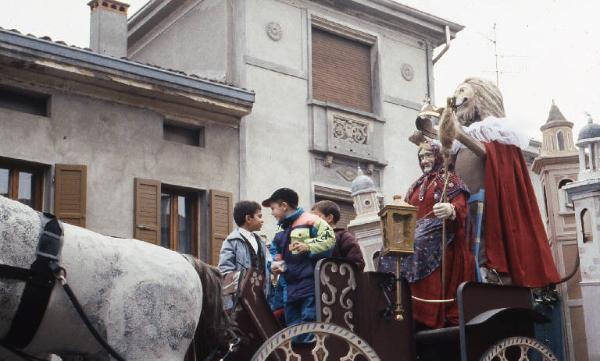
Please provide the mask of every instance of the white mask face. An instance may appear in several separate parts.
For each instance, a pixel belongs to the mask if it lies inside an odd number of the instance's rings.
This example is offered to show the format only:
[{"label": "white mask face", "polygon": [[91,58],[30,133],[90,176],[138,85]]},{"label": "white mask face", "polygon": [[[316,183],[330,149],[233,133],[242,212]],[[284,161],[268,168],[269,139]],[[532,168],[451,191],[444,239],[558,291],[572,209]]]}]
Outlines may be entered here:
[{"label": "white mask face", "polygon": [[435,161],[435,157],[433,152],[429,149],[421,149],[418,154],[420,164],[422,168],[424,173],[427,173],[431,171],[434,165]]}]

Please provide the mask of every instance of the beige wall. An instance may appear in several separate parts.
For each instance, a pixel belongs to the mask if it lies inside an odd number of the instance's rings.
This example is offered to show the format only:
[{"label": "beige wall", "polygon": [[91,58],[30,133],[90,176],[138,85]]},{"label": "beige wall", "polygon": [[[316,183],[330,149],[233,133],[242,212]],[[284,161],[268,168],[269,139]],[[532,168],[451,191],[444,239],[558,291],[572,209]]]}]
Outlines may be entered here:
[{"label": "beige wall", "polygon": [[[1,131],[0,156],[47,164],[82,164],[87,166],[87,228],[105,234],[129,238],[133,237],[134,177],[158,180],[164,183],[202,190],[217,189],[237,193],[239,188],[239,156],[238,129],[205,123],[205,149],[166,141],[162,137],[163,115],[147,110],[81,96],[52,92],[50,117],[37,116],[0,108],[0,126]],[[52,210],[50,193],[52,186],[44,190],[47,196],[44,209]]]}]

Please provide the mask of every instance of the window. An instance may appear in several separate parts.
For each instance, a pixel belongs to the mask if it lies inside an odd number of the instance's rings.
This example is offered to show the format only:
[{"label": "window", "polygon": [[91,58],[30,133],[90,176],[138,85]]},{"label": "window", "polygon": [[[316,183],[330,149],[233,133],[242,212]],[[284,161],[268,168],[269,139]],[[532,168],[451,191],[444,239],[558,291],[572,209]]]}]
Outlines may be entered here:
[{"label": "window", "polygon": [[204,260],[214,265],[218,264],[218,257],[222,242],[233,229],[232,193],[227,192],[211,190],[209,198],[206,191],[198,190],[163,184],[157,180],[135,178],[134,189],[134,238],[165,247],[179,252],[191,254]]},{"label": "window", "polygon": [[582,238],[584,243],[590,242],[593,240],[592,237],[592,221],[590,213],[588,209],[583,209],[580,216],[582,234]]},{"label": "window", "polygon": [[180,252],[198,256],[198,228],[199,218],[198,205],[200,192],[162,184],[155,180],[135,178],[135,201],[134,238],[142,240]]},{"label": "window", "polygon": [[559,182],[558,188],[559,207],[559,211],[562,213],[568,212],[572,212],[574,208],[574,207],[573,203],[568,201],[568,196],[566,192],[566,191],[562,188],[573,181],[570,179],[564,179]]},{"label": "window", "polygon": [[544,209],[546,217],[546,222],[550,221],[549,220],[549,214],[547,197],[545,185],[543,188],[543,199]]},{"label": "window", "polygon": [[373,112],[372,96],[371,45],[339,36],[317,28],[312,28],[312,83],[313,99],[333,103],[368,112]]},{"label": "window", "polygon": [[356,218],[355,210],[352,202],[347,201],[343,201],[339,199],[332,199],[324,197],[316,196],[315,198],[315,202],[325,200],[329,200],[335,202],[339,206],[340,210],[340,219],[335,227],[338,228],[346,228],[352,219]]},{"label": "window", "polygon": [[559,131],[557,134],[557,138],[558,150],[561,151],[565,149],[564,141],[564,137],[562,131]]},{"label": "window", "polygon": [[0,195],[12,199],[16,200],[37,210],[42,210],[43,176],[44,167],[40,165],[25,162],[17,161],[10,159],[0,158]]},{"label": "window", "polygon": [[17,111],[42,116],[49,116],[48,105],[49,96],[45,95],[29,93],[21,90],[16,90],[4,88],[0,88],[0,108],[4,108]]},{"label": "window", "polygon": [[178,125],[171,123],[165,122],[163,125],[163,139],[168,141],[175,142],[188,145],[200,147],[204,147],[204,128],[200,127],[187,127]]},{"label": "window", "polygon": [[186,192],[163,186],[161,190],[161,246],[183,253],[197,255],[196,244],[198,215],[197,208],[198,200],[197,193],[191,192]]}]

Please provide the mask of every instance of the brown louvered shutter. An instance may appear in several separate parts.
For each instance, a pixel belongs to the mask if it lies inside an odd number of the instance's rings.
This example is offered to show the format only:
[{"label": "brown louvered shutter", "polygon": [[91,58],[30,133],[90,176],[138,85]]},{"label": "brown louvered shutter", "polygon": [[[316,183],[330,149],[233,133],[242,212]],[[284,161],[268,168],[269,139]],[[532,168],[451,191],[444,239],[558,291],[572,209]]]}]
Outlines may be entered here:
[{"label": "brown louvered shutter", "polygon": [[356,41],[350,40],[313,27],[312,32],[312,75],[313,99],[330,102],[369,112],[372,112],[372,92],[370,46]]},{"label": "brown louvered shutter", "polygon": [[63,221],[67,223],[82,227],[85,227],[86,221],[86,213],[87,169],[85,165],[69,165],[57,164],[55,167],[55,194],[54,211],[55,215]]},{"label": "brown louvered shutter", "polygon": [[222,243],[233,229],[233,208],[232,201],[233,197],[232,193],[213,190],[212,189],[210,197],[211,229],[211,254],[210,263],[213,265],[217,265],[219,260],[219,254]]},{"label": "brown louvered shutter", "polygon": [[161,228],[160,217],[161,185],[159,181],[135,178],[135,223],[134,238],[155,244],[160,245],[160,234]]}]

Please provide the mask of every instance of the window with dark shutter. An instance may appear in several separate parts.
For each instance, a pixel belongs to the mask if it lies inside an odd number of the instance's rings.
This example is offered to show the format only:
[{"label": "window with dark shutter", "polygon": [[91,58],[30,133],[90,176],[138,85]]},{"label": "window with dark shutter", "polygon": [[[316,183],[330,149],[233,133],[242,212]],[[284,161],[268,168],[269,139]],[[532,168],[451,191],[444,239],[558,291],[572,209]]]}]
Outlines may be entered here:
[{"label": "window with dark shutter", "polygon": [[313,27],[312,32],[312,84],[313,98],[317,100],[334,103],[364,111],[372,112],[371,46],[360,42],[335,35]]},{"label": "window with dark shutter", "polygon": [[8,158],[0,157],[0,195],[18,201],[31,207],[36,210],[41,211],[43,208],[43,193],[44,173],[49,166],[41,164]]},{"label": "window with dark shutter", "polygon": [[211,252],[210,263],[213,265],[217,265],[219,260],[219,254],[222,243],[233,229],[233,206],[232,201],[233,197],[232,193],[212,190],[210,194],[211,236]]},{"label": "window with dark shutter", "polygon": [[55,196],[54,211],[55,215],[63,221],[67,223],[82,227],[85,227],[86,222],[87,168],[85,165],[67,165],[57,164],[55,167]]}]

